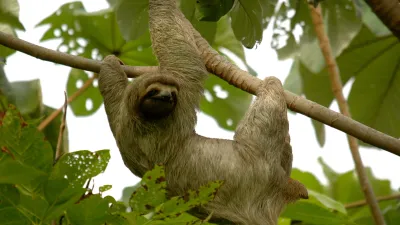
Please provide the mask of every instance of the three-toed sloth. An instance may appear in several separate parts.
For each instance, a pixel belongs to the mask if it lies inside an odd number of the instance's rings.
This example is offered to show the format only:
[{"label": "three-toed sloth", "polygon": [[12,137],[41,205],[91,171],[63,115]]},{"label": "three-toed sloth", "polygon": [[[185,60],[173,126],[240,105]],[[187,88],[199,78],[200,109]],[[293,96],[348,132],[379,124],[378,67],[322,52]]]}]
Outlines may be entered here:
[{"label": "three-toed sloth", "polygon": [[138,76],[130,84],[116,56],[108,56],[103,60],[99,77],[99,84],[110,126],[126,166],[137,176],[142,177],[145,172],[153,168],[155,164],[163,164],[165,168],[167,183],[171,195],[183,195],[188,189],[195,190],[211,181],[224,180],[224,184],[218,192],[214,200],[201,209],[212,213],[215,217],[224,218],[237,224],[254,225],[269,225],[276,224],[279,215],[285,205],[298,199],[308,197],[307,191],[301,183],[290,178],[292,163],[292,153],[288,131],[287,109],[282,86],[279,80],[273,77],[266,78],[257,90],[257,98],[237,127],[233,140],[214,139],[201,136],[194,132],[197,119],[196,112],[204,90],[203,83],[208,74],[195,42],[191,26],[178,8],[175,0],[149,0],[150,33],[154,52],[159,62],[158,71]]}]

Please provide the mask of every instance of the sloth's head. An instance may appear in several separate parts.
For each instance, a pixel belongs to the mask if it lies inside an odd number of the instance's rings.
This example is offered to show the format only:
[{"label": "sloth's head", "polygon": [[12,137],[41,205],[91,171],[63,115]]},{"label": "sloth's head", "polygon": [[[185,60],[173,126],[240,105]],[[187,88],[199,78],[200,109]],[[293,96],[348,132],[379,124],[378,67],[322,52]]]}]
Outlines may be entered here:
[{"label": "sloth's head", "polygon": [[161,119],[171,114],[174,110],[176,106],[178,99],[177,97],[178,93],[178,89],[176,84],[172,82],[166,82],[158,81],[145,86],[148,86],[142,93],[141,95],[139,109],[141,113],[145,118],[150,119]]}]

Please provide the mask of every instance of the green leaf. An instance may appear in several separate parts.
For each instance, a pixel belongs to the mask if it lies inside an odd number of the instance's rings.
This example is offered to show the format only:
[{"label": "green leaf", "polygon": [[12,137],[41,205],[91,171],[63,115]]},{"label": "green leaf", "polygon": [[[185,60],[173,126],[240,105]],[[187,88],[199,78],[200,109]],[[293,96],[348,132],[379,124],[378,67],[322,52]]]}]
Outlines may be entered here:
[{"label": "green leaf", "polygon": [[[351,90],[348,100],[352,117],[359,122],[394,137],[400,136],[400,116],[398,112],[398,100],[400,96],[400,43],[394,36],[388,40],[380,41],[388,43],[387,48],[380,48],[373,52],[364,52],[364,54],[369,54],[375,57],[365,63],[361,69],[357,72],[357,76]],[[378,42],[370,45],[379,47],[379,42]],[[365,45],[364,49],[368,48]],[[365,145],[362,141],[360,143]]]},{"label": "green leaf", "polygon": [[[320,72],[326,65],[315,34],[314,27],[311,19],[307,1],[290,0],[287,4],[282,4],[276,14],[277,18],[274,24],[274,28],[275,32],[273,36],[272,47],[276,49],[278,54],[278,58],[282,60],[298,55],[299,59],[308,69],[314,73]],[[326,30],[334,56],[339,56],[342,52],[351,42],[358,33],[361,27],[362,23],[352,0],[339,0],[335,1],[324,1],[321,3],[324,19],[324,23]],[[300,27],[304,33],[300,36],[300,40],[296,41],[294,37],[294,31]],[[279,45],[279,39],[286,38],[286,43],[283,47]],[[290,22],[290,27],[285,26],[288,19]],[[294,16],[289,16],[293,12]]]},{"label": "green leaf", "polygon": [[25,29],[23,25],[19,20],[19,12],[20,10],[18,0],[4,0],[0,1],[0,23],[7,24],[15,28],[25,31]]},{"label": "green leaf", "polygon": [[133,1],[129,0],[117,0],[115,7],[115,12],[119,27],[125,40],[129,41],[130,40],[135,40],[144,34],[149,29],[148,24],[149,19],[148,14],[148,0],[137,0]]},{"label": "green leaf", "polygon": [[291,174],[291,178],[292,178],[299,181],[306,186],[308,190],[313,190],[317,192],[323,193],[324,192],[324,188],[323,187],[317,178],[312,174],[308,172],[303,172],[297,169],[293,169]]},{"label": "green leaf", "polygon": [[108,209],[109,211],[109,201],[100,197],[99,195],[92,195],[87,198],[74,205],[68,209],[66,214],[69,221],[72,225],[95,225],[104,224],[109,216]]},{"label": "green leaf", "polygon": [[109,150],[101,150],[93,152],[86,150],[83,150],[65,154],[59,158],[57,162],[54,166],[51,174],[51,178],[66,178],[69,182],[72,187],[82,187],[86,181],[90,178],[94,177],[103,172],[106,168],[110,159],[110,154]]},{"label": "green leaf", "polygon": [[310,196],[312,198],[309,200],[300,200],[293,204],[289,204],[281,215],[282,217],[289,218],[293,220],[299,220],[306,223],[315,224],[334,225],[349,224],[353,224],[347,216],[339,212],[333,212],[331,208],[326,208],[321,202],[314,198]]},{"label": "green leaf", "polygon": [[235,0],[199,0],[197,1],[196,2],[196,16],[199,21],[217,21],[223,16],[227,13],[229,12],[233,5],[234,1]]},{"label": "green leaf", "polygon": [[[100,92],[98,88],[94,87],[92,82],[86,90],[73,101],[70,104],[71,108],[75,115],[80,116],[86,116],[92,114],[98,110],[102,103],[102,97]],[[90,79],[88,74],[85,71],[76,69],[71,69],[67,83],[67,92],[69,97],[76,93],[80,88],[83,85]]]},{"label": "green leaf", "polygon": [[[82,32],[85,32],[80,29],[80,24],[79,24],[75,15],[77,11],[86,11],[82,3],[83,2],[71,2],[63,5],[55,12],[51,15],[42,20],[37,26],[49,25],[48,29],[43,35],[40,41],[44,41],[54,39],[61,39],[61,42],[57,49],[58,51],[62,47],[65,52],[70,54],[74,53],[75,54],[82,53],[86,56],[91,56],[91,49],[87,49],[86,43],[78,42],[77,38],[85,36]],[[90,47],[90,41],[88,44]]]},{"label": "green leaf", "polygon": [[99,192],[103,193],[104,192],[110,190],[112,187],[112,185],[104,185],[99,187]]},{"label": "green leaf", "polygon": [[156,165],[153,170],[146,172],[141,181],[141,187],[137,188],[133,193],[129,201],[129,205],[131,206],[133,211],[141,215],[147,214],[157,206],[165,202],[166,200],[166,184],[164,168]]},{"label": "green leaf", "polygon": [[16,106],[20,112],[24,117],[31,118],[39,118],[41,115],[41,110],[43,106],[42,99],[42,94],[40,80],[36,78],[35,80],[14,82],[10,83],[13,92],[16,99]]},{"label": "green leaf", "polygon": [[[27,170],[27,173],[33,176],[33,180],[43,175],[44,176],[50,172],[53,159],[53,152],[50,145],[47,141],[44,141],[44,135],[38,131],[36,127],[26,123],[22,118],[19,112],[12,105],[4,115],[0,116],[0,142],[0,146],[1,150],[0,155],[0,164],[3,170],[0,174],[10,174],[19,171]],[[17,171],[4,171],[6,165],[13,166],[11,167]],[[21,175],[15,174],[15,179],[22,179]]]},{"label": "green leaf", "polygon": [[181,0],[180,3],[180,8],[187,19],[191,22],[193,26],[202,36],[204,38],[209,42],[207,43],[213,44],[214,40],[217,36],[216,35],[217,23],[215,22],[199,21],[196,17],[196,2],[194,1]]},{"label": "green leaf", "polygon": [[235,2],[235,3],[230,13],[232,21],[232,27],[235,35],[237,39],[241,41],[244,46],[248,48],[252,48],[255,44],[259,44],[262,40],[263,34],[263,25],[262,21],[263,17],[263,11],[261,3],[260,4],[261,0],[239,0]]},{"label": "green leaf", "polygon": [[290,71],[283,85],[284,89],[294,93],[298,95],[301,95],[303,92],[302,82],[301,75],[299,69],[299,65],[300,63],[298,59],[296,58],[292,64],[291,70]]},{"label": "green leaf", "polygon": [[222,181],[216,181],[200,187],[198,191],[189,190],[188,193],[183,196],[174,197],[157,207],[155,213],[157,214],[152,218],[161,218],[168,217],[173,218],[178,216],[182,213],[191,209],[198,206],[206,204],[210,201],[213,200],[216,194],[217,190],[223,183]]},{"label": "green leaf", "polygon": [[[46,173],[39,170],[34,167],[29,166],[19,161],[17,161],[11,157],[4,154],[0,154],[0,183],[11,184],[28,184],[32,181],[42,176],[46,176]],[[7,148],[3,148],[3,150],[7,151]]]},{"label": "green leaf", "polygon": [[229,130],[234,130],[241,119],[247,110],[251,102],[252,96],[245,92],[230,85],[224,81],[220,79],[215,76],[209,76],[205,83],[206,97],[201,100],[201,110],[205,113],[215,118],[219,125],[223,128]]}]

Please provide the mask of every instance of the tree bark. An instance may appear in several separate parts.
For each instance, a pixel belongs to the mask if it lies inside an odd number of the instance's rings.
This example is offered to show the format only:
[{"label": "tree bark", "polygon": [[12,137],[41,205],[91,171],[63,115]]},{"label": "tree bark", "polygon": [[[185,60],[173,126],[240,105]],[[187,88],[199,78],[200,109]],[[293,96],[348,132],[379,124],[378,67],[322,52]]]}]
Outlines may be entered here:
[{"label": "tree bark", "polygon": [[365,0],[366,3],[370,6],[372,10],[378,17],[392,32],[400,41],[400,0]]}]

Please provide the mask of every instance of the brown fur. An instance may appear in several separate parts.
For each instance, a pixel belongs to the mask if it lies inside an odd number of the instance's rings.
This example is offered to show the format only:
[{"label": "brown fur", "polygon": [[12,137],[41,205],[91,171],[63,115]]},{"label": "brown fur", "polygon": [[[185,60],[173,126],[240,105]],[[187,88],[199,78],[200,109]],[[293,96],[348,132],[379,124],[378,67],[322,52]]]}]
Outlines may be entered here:
[{"label": "brown fur", "polygon": [[[237,224],[254,225],[274,225],[285,204],[307,196],[307,191],[301,183],[290,179],[292,156],[288,130],[287,110],[281,82],[273,77],[267,78],[258,90],[257,98],[238,126],[233,140],[214,139],[203,137],[195,133],[196,117],[196,109],[203,93],[203,82],[208,74],[195,44],[191,28],[186,20],[175,4],[175,0],[150,0],[149,7],[151,36],[154,51],[159,61],[159,72],[142,75],[129,84],[116,56],[109,56],[104,59],[99,76],[100,90],[104,98],[105,108],[111,128],[126,166],[136,175],[140,177],[157,163],[161,163],[165,166],[167,182],[172,195],[182,195],[189,189],[196,189],[210,181],[225,180],[214,201],[203,207],[208,212],[213,212],[214,216],[227,219]],[[158,82],[160,88],[174,86],[177,90],[177,100],[175,109],[167,116],[158,120],[147,120],[138,113],[138,105],[145,94],[148,86]]]}]

